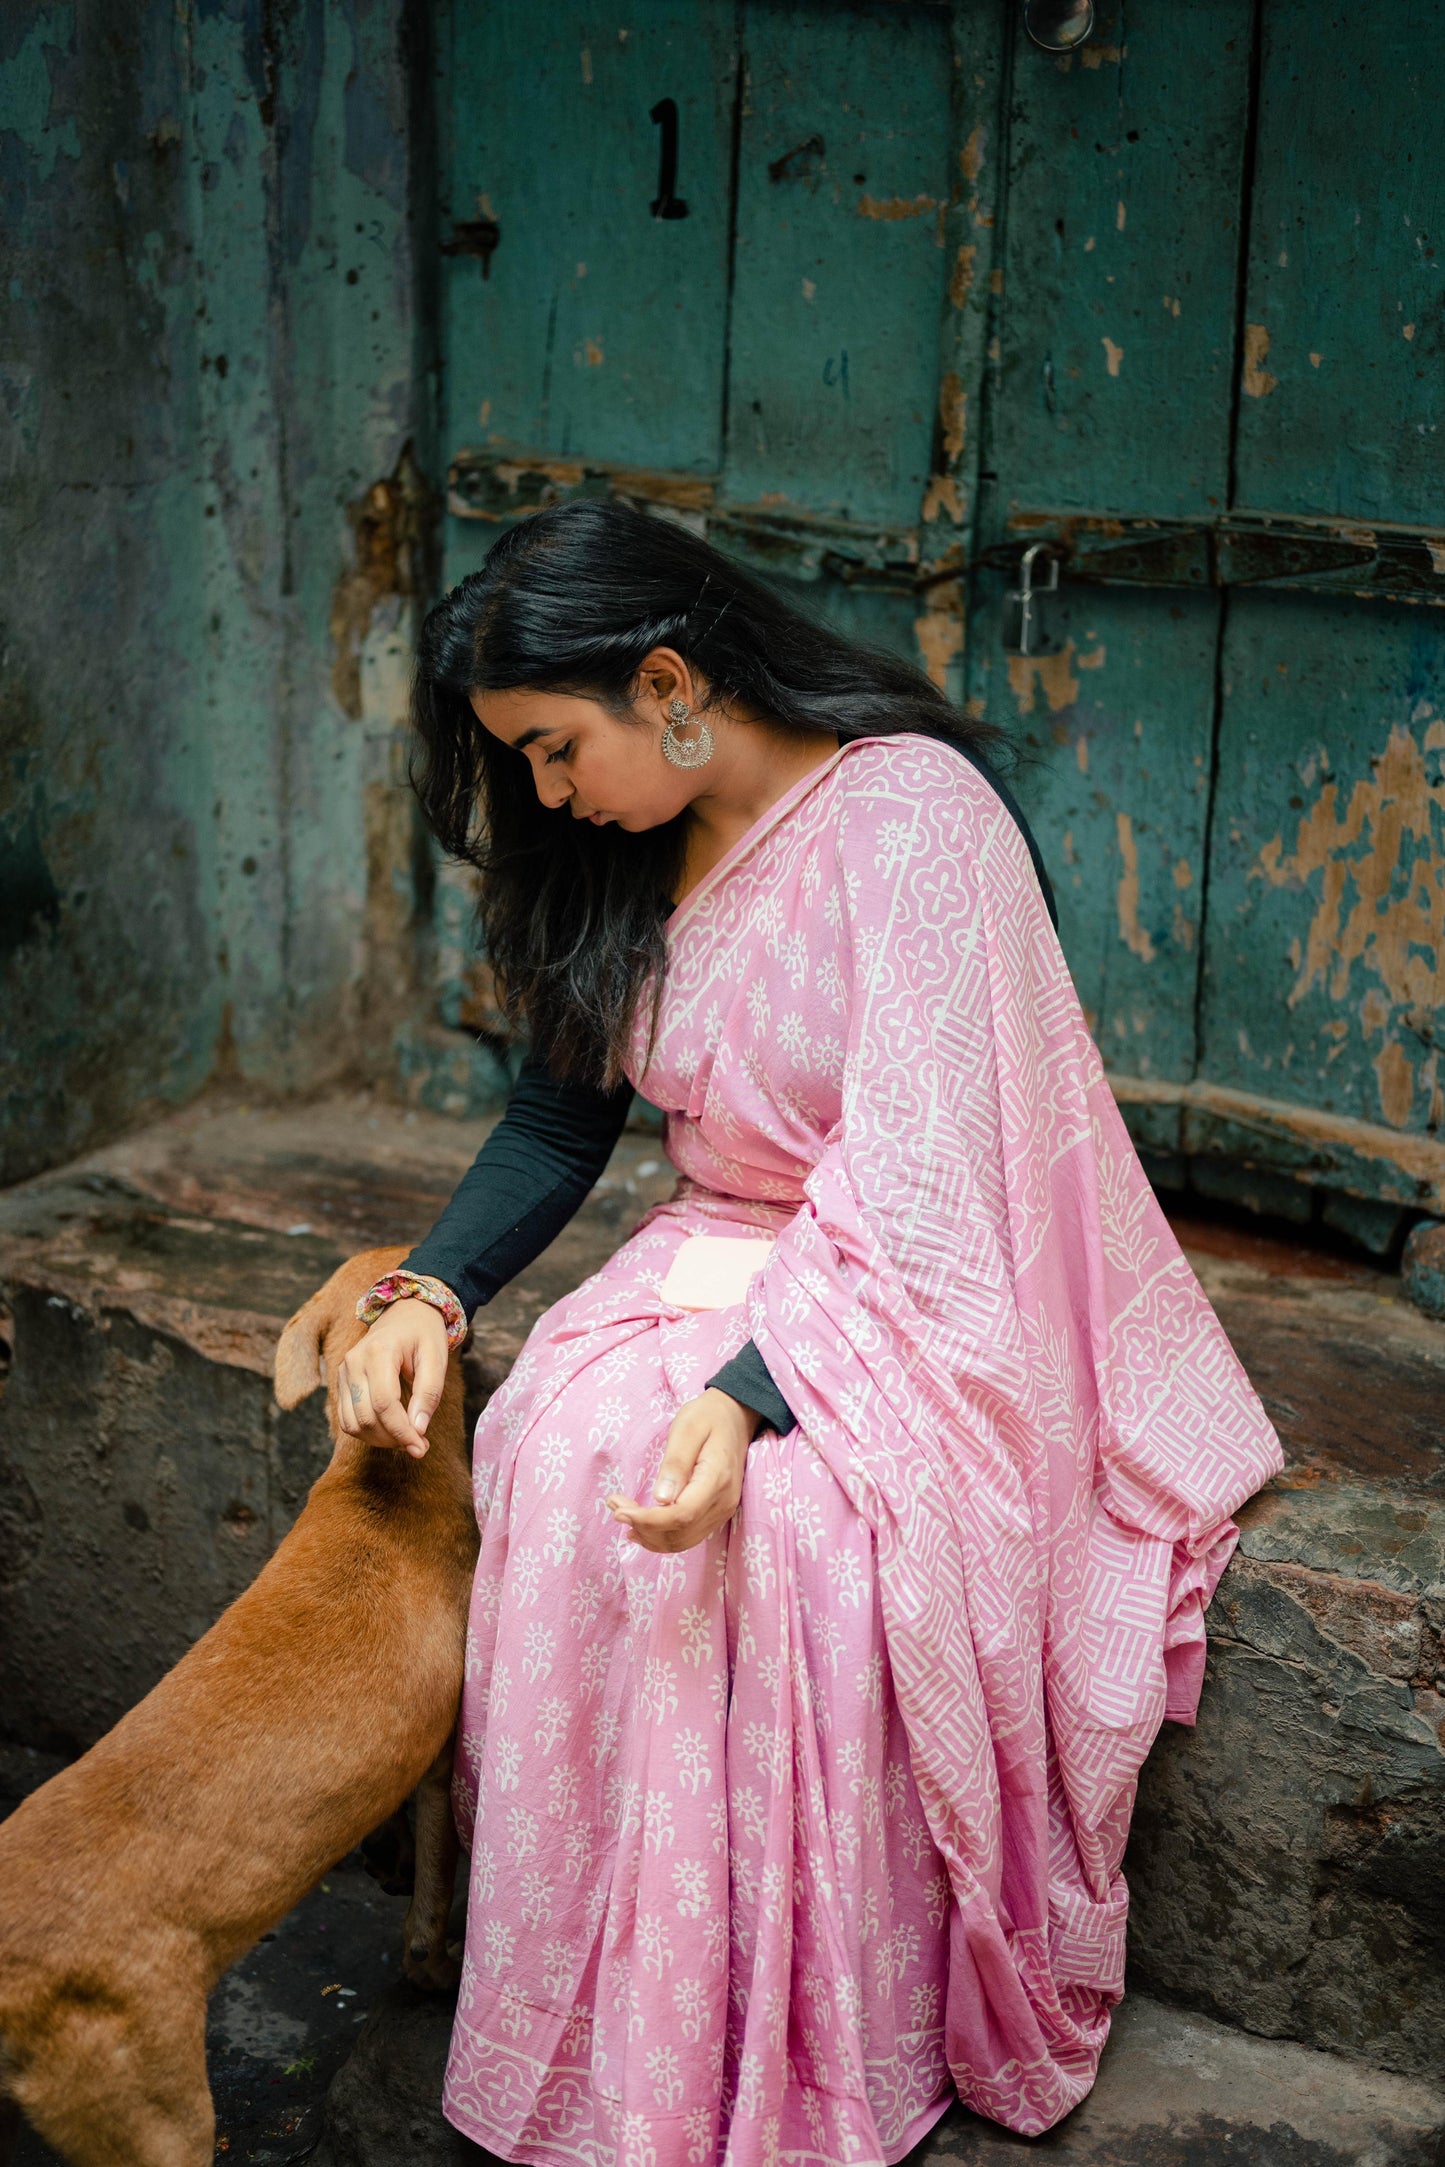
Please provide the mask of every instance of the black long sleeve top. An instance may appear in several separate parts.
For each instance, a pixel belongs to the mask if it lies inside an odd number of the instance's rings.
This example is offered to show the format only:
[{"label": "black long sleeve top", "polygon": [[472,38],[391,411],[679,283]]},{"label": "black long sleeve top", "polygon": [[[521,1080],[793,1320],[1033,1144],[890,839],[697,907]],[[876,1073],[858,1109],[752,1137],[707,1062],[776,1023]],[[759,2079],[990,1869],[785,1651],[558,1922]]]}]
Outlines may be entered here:
[{"label": "black long sleeve top", "polygon": [[[540,1254],[575,1214],[607,1164],[630,1109],[634,1088],[626,1081],[610,1093],[596,1087],[556,1081],[542,1062],[530,1057],[523,1063],[503,1114],[434,1226],[404,1262],[407,1269],[440,1279],[456,1293],[468,1318]],[[724,1389],[781,1434],[795,1426],[795,1418],[752,1339],[706,1382]],[[985,775],[1018,825],[1029,850],[1052,923],[1058,925],[1054,895],[1036,842],[1013,794],[978,753],[964,755]]]},{"label": "black long sleeve top", "polygon": [[[405,1269],[438,1278],[455,1292],[469,1319],[548,1245],[574,1215],[604,1169],[627,1118],[634,1090],[627,1081],[609,1094],[594,1086],[556,1081],[541,1061],[530,1057],[523,1063],[503,1114],[432,1229],[405,1260]],[[764,1425],[785,1433],[796,1420],[752,1340],[707,1380],[760,1415]]]}]

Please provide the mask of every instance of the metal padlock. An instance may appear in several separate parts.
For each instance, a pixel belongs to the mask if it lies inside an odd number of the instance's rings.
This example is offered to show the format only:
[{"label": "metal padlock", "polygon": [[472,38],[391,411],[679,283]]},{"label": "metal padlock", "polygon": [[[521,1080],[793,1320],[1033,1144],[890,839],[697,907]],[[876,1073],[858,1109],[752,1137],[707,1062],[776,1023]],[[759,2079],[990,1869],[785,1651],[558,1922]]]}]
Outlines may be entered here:
[{"label": "metal padlock", "polygon": [[[1040,540],[1026,548],[1021,556],[1018,589],[1010,591],[1008,599],[1018,605],[1019,615],[1017,645],[1011,646],[1005,643],[1006,651],[1027,656],[1044,652],[1040,636],[1037,603],[1040,595],[1054,593],[1058,590],[1060,558],[1052,544]],[[1048,578],[1044,584],[1035,584],[1035,568],[1041,556],[1048,564]]]}]

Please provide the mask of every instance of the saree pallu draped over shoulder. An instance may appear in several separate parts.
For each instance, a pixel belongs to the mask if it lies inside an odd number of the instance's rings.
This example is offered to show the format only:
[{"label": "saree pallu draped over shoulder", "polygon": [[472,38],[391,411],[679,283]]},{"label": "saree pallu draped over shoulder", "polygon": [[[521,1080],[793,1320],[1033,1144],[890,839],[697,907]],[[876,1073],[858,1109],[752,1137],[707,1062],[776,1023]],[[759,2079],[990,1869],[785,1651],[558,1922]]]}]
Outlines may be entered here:
[{"label": "saree pallu draped over shoulder", "polygon": [[[473,1849],[465,1964],[444,2100],[451,2121],[507,2160],[598,2167],[825,2167],[898,2161],[955,2099],[1025,2134],[1045,2131],[1087,2093],[1122,1985],[1127,1894],[1120,1868],[1138,1771],[1164,1717],[1192,1722],[1204,1671],[1204,1610],[1238,1536],[1231,1515],[1282,1463],[1274,1433],[1152,1194],[1111,1097],[1019,830],[985,779],[947,747],[914,733],[849,742],[770,807],[672,914],[658,1037],[644,1069],[648,1001],[642,1003],[628,1074],[661,1109],[678,1185],[598,1273],[544,1314],[477,1427],[476,1474],[483,1538],[469,1637],[456,1807]],[[731,1527],[673,1558],[629,1545],[602,1499],[650,1488],[675,1409],[751,1335],[798,1420],[787,1436],[759,1433]],[[742,1305],[686,1314],[658,1293],[677,1246],[696,1231],[776,1237]]]}]

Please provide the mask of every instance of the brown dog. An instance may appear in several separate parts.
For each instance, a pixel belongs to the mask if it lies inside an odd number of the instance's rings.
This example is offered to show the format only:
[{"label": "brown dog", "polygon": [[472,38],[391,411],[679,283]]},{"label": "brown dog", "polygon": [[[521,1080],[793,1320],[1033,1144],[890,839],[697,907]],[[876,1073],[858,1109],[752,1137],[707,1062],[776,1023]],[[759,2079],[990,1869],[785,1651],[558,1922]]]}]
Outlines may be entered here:
[{"label": "brown dog", "polygon": [[403,1959],[411,1977],[441,1985],[449,1967],[444,1935],[457,1851],[447,1791],[462,1673],[465,1619],[477,1546],[457,1364],[451,1365],[424,1459],[374,1449],[340,1432],[334,1411],[337,1366],[362,1335],[356,1300],[402,1253],[383,1249],[351,1258],[287,1324],[277,1349],[276,1398],[290,1408],[324,1380],[335,1450],[296,1524],[252,1585],[141,1703],[83,1757],[28,1798],[0,1829],[0,2092],[0,2122],[19,2108],[74,2167],[209,2167],[215,2124],[205,2065],[205,2001],[220,1975],[418,1785],[418,1867]]}]

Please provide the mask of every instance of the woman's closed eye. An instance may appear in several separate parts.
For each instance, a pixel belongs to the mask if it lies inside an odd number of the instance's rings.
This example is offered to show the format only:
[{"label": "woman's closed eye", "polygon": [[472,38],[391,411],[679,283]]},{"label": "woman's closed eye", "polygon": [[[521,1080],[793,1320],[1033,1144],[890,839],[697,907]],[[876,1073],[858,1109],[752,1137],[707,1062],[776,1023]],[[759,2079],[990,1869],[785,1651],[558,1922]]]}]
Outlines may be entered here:
[{"label": "woman's closed eye", "polygon": [[573,748],[573,741],[568,741],[563,746],[547,754],[543,764],[550,764],[555,760],[568,758]]}]

